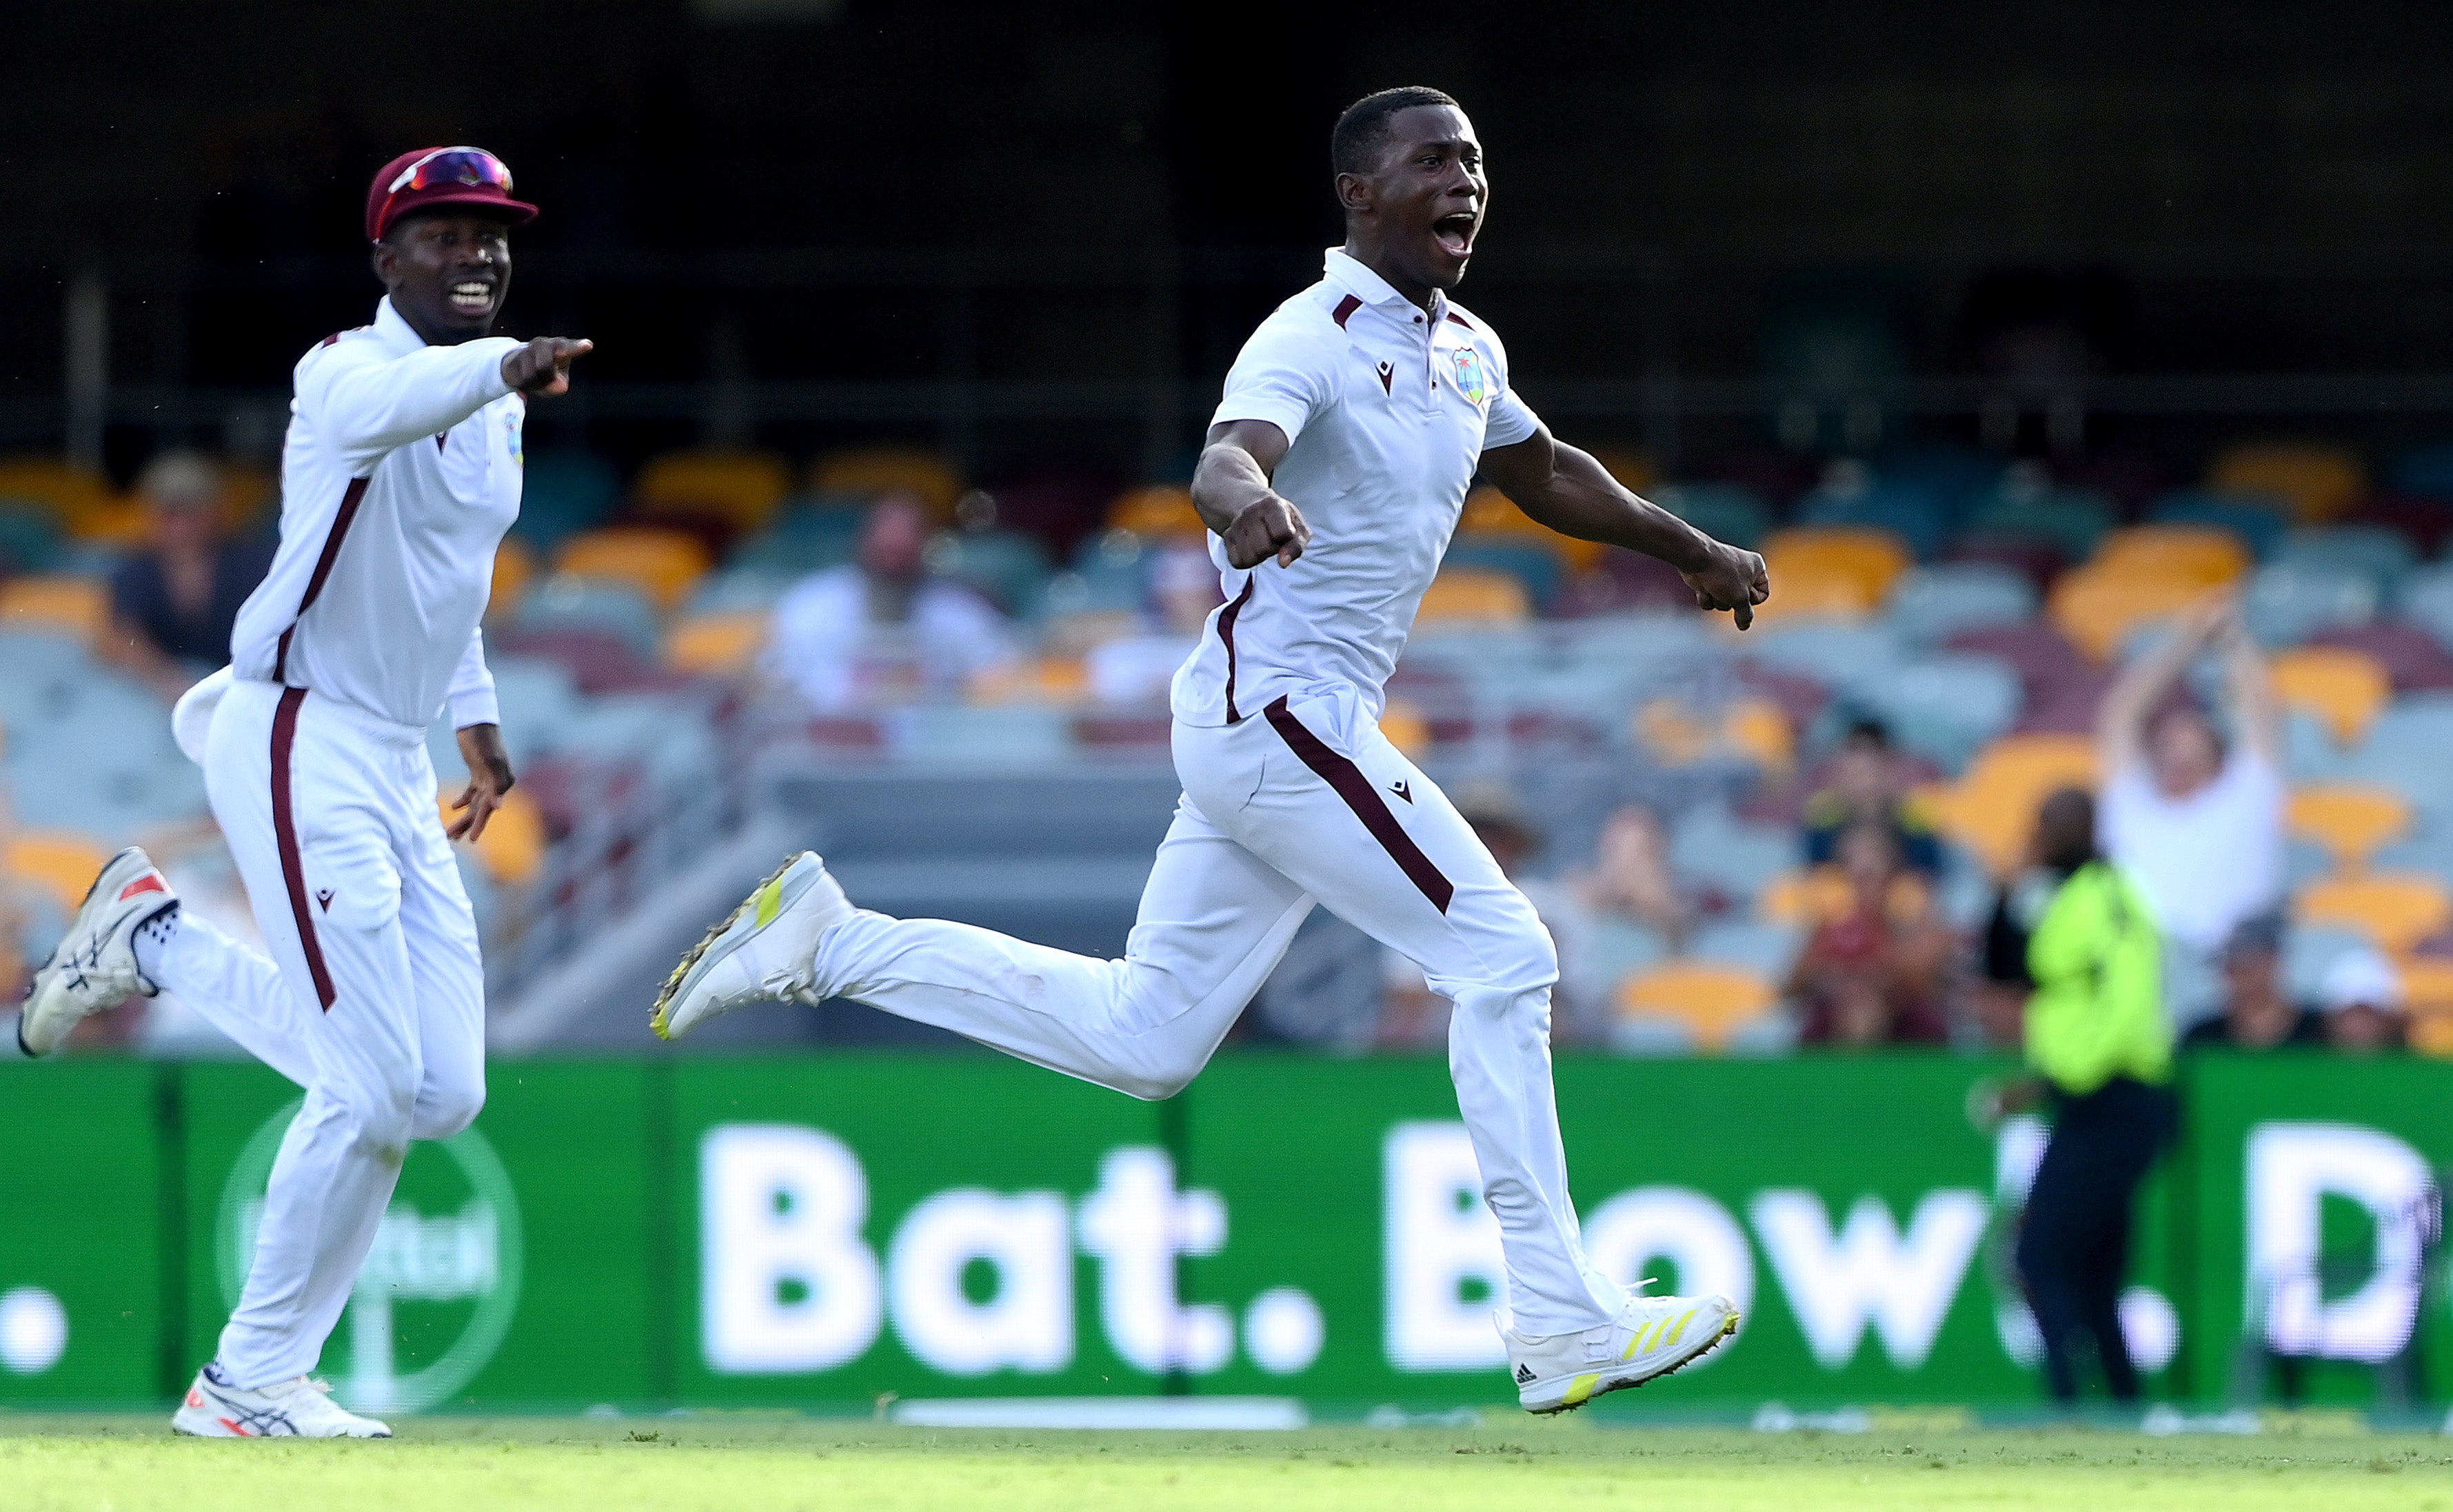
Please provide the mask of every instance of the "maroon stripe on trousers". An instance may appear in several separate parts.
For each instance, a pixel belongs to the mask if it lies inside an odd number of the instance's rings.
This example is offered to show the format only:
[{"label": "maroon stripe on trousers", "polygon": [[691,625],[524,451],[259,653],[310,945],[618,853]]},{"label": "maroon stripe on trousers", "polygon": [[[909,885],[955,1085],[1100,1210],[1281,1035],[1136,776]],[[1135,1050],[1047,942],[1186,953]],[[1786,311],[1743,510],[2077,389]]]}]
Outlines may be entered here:
[{"label": "maroon stripe on trousers", "polygon": [[286,682],[286,658],[299,621],[318,599],[333,567],[339,549],[358,509],[370,479],[355,478],[349,484],[290,627],[285,629],[277,642],[274,682]]},{"label": "maroon stripe on trousers", "polygon": [[273,828],[284,878],[305,958],[323,1010],[329,1011],[337,995],[320,946],[309,903],[295,825],[291,772],[291,761],[299,708],[307,695],[305,688],[288,688],[282,693],[272,721],[270,744],[270,782]]},{"label": "maroon stripe on trousers", "polygon": [[1240,609],[1250,600],[1255,580],[1247,576],[1246,584],[1236,599],[1227,605],[1219,616],[1218,630],[1226,655],[1226,670],[1225,682],[1225,700],[1227,725],[1240,724],[1240,716],[1235,704],[1235,686],[1237,663],[1233,630]]},{"label": "maroon stripe on trousers", "polygon": [[1350,759],[1332,749],[1291,714],[1284,696],[1267,706],[1265,711],[1271,725],[1299,758],[1332,787],[1407,876],[1442,914],[1446,912],[1453,895],[1452,885],[1416,845],[1380,796],[1376,786]]}]

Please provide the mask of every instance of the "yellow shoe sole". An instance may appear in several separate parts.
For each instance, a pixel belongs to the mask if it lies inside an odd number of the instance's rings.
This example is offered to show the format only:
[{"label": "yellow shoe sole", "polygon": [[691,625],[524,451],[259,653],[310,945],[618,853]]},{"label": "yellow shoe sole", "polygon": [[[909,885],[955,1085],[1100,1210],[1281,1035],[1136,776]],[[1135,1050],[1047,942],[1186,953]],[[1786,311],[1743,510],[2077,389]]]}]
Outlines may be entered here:
[{"label": "yellow shoe sole", "polygon": [[795,852],[755,887],[725,918],[713,925],[678,963],[660,990],[651,1009],[649,1027],[657,1039],[669,1042],[669,1008],[691,974],[711,948],[751,908],[763,892],[775,885],[800,858],[801,852]]},{"label": "yellow shoe sole", "polygon": [[1639,1388],[1674,1374],[1706,1356],[1732,1337],[1741,1325],[1742,1314],[1733,1310],[1714,1335],[1691,1354],[1653,1375],[1638,1380],[1621,1381],[1601,1385],[1587,1396],[1575,1402],[1563,1402],[1549,1406],[1525,1409],[1535,1415],[1550,1415],[1576,1410],[1600,1396],[1622,1390]]}]

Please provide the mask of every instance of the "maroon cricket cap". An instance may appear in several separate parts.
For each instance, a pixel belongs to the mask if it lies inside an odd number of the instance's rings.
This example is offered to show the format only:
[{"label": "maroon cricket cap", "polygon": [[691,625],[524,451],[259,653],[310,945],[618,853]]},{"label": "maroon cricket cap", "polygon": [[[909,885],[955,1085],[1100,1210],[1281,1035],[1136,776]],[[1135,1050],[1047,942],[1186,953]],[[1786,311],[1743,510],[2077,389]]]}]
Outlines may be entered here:
[{"label": "maroon cricket cap", "polygon": [[419,149],[396,157],[375,174],[369,186],[366,214],[366,231],[369,241],[380,241],[391,224],[406,213],[446,206],[493,210],[511,225],[523,224],[536,217],[537,207],[510,197],[511,177],[508,167],[491,152],[470,147]]}]

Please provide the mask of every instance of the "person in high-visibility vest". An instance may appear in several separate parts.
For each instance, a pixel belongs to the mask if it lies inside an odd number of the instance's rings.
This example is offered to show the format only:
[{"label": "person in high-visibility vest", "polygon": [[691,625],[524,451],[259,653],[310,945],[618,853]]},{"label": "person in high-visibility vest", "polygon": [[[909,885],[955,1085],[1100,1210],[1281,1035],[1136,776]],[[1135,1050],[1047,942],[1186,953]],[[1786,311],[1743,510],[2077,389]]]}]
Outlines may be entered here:
[{"label": "person in high-visibility vest", "polygon": [[2077,1399],[2079,1360],[2092,1350],[2114,1400],[2135,1402],[2141,1387],[2118,1318],[2135,1194],[2176,1123],[2171,1094],[2172,1035],[2161,1005],[2162,932],[2140,888],[2097,850],[2095,804],[2085,791],[2071,788],[2052,795],[2040,811],[2029,873],[2004,893],[1991,925],[1986,949],[1988,976],[2027,985],[2023,1044],[2031,1078],[1998,1094],[1993,1113],[2045,1101],[2053,1111],[2053,1129],[2030,1189],[2016,1252],[2017,1266],[2044,1344],[2047,1388],[2060,1403]]}]

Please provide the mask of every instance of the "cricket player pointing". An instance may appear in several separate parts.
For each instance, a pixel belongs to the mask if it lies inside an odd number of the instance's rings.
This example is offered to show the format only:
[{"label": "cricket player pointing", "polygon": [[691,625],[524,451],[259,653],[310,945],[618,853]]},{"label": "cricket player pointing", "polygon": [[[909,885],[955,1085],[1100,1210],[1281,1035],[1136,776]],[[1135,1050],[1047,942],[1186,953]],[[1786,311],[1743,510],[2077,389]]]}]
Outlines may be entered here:
[{"label": "cricket player pointing", "polygon": [[450,148],[403,155],[375,176],[366,210],[374,270],[388,290],[370,325],[326,338],[300,360],[283,463],[281,541],[272,568],[237,617],[231,668],[190,690],[173,718],[181,745],[204,764],[211,806],[241,872],[270,959],[178,912],[177,901],[141,849],[123,850],[104,871],[30,997],[18,1032],[30,1054],[51,1050],[83,1015],[166,986],[307,1092],[273,1164],[251,1266],[237,1308],[172,1422],[179,1432],[207,1436],[385,1437],[386,1424],[344,1411],[309,1376],[369,1254],[410,1140],[448,1138],[472,1122],[484,1101],[483,979],[476,927],[438,815],[425,730],[448,706],[471,776],[449,835],[478,836],[512,782],[479,631],[497,546],[520,507],[523,414],[529,397],[562,393],[586,340],[490,338],[511,274],[507,228],[532,218],[501,161],[479,149]]},{"label": "cricket player pointing", "polygon": [[814,853],[794,858],[683,961],[655,1005],[652,1026],[668,1038],[759,998],[848,996],[1136,1097],[1171,1096],[1200,1070],[1317,902],[1415,962],[1451,1004],[1450,1068],[1505,1250],[1508,1312],[1502,1330],[1523,1406],[1550,1413],[1678,1369],[1736,1330],[1726,1298],[1645,1297],[1596,1272],[1582,1251],[1553,1098],[1548,1025],[1557,957],[1544,925],[1439,788],[1379,732],[1384,689],[1477,470],[1553,529],[1660,556],[1679,567],[1703,607],[1730,610],[1743,628],[1768,589],[1761,558],[1721,544],[1625,490],[1589,455],[1558,444],[1514,390],[1506,350],[1487,325],[1446,297],[1463,278],[1487,207],[1482,149],[1462,109],[1437,90],[1409,88],[1368,96],[1338,121],[1331,154],[1348,234],[1318,282],[1262,324],[1232,368],[1192,485],[1226,597],[1173,685],[1173,754],[1185,795],[1156,859],[1123,961],[1089,960],[953,923],[898,920],[852,907]]}]

